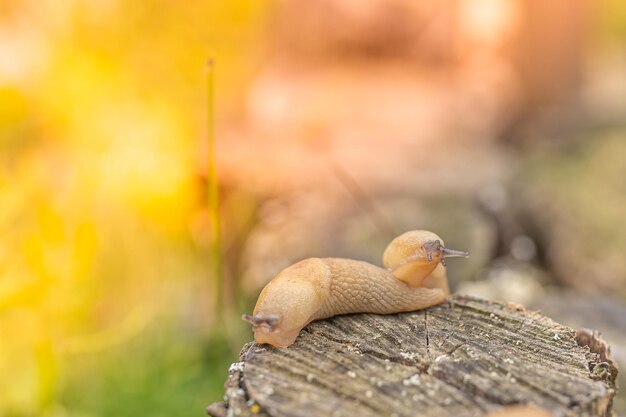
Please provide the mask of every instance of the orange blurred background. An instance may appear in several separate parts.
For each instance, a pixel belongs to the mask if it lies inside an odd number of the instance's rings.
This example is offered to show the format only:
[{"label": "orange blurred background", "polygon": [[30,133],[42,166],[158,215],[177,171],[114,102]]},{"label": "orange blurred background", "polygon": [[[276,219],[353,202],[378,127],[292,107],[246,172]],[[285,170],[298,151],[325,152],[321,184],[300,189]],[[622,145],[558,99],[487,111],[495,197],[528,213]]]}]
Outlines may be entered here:
[{"label": "orange blurred background", "polygon": [[[623,226],[626,168],[626,5],[607,1],[486,0],[386,1],[223,0],[203,2],[57,1],[20,0],[0,3],[0,376],[0,416],[200,415],[207,404],[220,398],[228,366],[251,333],[238,317],[251,309],[258,291],[276,272],[300,258],[312,256],[348,256],[377,262],[392,235],[413,228],[433,229],[452,246],[472,251],[471,261],[450,265],[452,289],[540,306],[566,294],[593,305],[587,297],[615,297],[615,311],[626,311],[626,231]],[[597,327],[605,315],[592,323],[556,310],[555,318]],[[207,59],[213,59],[214,95],[207,94]],[[622,347],[622,321],[605,330]],[[208,141],[210,119],[215,121],[215,144]],[[220,201],[208,201],[217,189]]]}]

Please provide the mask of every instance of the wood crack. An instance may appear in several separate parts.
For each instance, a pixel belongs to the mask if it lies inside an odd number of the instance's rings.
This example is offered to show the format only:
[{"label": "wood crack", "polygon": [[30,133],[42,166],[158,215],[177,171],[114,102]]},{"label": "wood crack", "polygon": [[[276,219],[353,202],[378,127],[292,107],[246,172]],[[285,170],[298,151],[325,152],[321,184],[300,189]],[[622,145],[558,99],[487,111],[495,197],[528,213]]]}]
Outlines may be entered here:
[{"label": "wood crack", "polygon": [[430,344],[429,336],[428,319],[428,309],[424,310],[424,314],[425,334],[425,338],[426,348],[427,352],[429,352]]},{"label": "wood crack", "polygon": [[615,389],[614,380],[617,370],[612,368],[607,349],[592,341],[577,340],[573,331],[537,313],[471,297],[453,296],[450,305],[444,304],[423,311],[382,316],[373,314],[346,315],[312,323],[303,330],[294,345],[284,350],[250,344],[243,349],[241,360],[246,366],[239,372],[240,365],[235,366],[226,384],[226,402],[211,406],[208,411],[213,415],[224,417],[227,412],[244,416],[374,416],[383,415],[412,416],[418,409],[423,416],[478,416],[506,405],[532,403],[540,405],[556,416],[609,416]]}]

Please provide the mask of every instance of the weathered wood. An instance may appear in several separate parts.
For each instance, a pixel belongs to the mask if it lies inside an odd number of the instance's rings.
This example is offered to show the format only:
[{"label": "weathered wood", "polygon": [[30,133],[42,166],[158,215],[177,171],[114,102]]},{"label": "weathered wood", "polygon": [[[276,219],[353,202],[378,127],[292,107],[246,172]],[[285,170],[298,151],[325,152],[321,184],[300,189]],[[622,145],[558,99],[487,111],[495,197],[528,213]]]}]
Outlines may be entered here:
[{"label": "weathered wood", "polygon": [[607,347],[592,333],[572,330],[536,312],[527,311],[521,306],[487,301],[465,296],[453,296],[449,302],[426,310],[385,316],[369,314],[346,315],[312,323],[303,330],[294,345],[284,350],[250,343],[241,351],[240,362],[232,365],[226,385],[225,402],[211,405],[207,410],[213,416],[239,415],[284,416],[481,416],[507,405],[534,404],[549,411],[555,416],[610,416],[617,371],[607,354]]}]

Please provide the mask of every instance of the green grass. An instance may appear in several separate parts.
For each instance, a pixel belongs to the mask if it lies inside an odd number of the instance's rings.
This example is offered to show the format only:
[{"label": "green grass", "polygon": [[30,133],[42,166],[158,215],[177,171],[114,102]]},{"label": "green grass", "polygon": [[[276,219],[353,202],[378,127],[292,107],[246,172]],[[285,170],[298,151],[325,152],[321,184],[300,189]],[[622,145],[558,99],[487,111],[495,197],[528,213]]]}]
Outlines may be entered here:
[{"label": "green grass", "polygon": [[99,354],[97,358],[87,355],[74,359],[65,369],[65,386],[59,402],[71,416],[100,416],[135,417],[140,415],[161,416],[203,416],[207,405],[222,398],[223,388],[229,365],[237,359],[237,352],[231,351],[224,336],[215,333],[204,339],[167,329],[153,329],[146,335],[121,347]]}]

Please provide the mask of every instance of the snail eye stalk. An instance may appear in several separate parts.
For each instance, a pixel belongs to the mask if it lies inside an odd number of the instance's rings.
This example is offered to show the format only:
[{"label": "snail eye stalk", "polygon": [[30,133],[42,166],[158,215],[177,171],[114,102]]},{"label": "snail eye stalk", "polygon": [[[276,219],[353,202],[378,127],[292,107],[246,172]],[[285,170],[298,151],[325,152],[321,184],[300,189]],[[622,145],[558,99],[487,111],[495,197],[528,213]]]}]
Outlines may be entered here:
[{"label": "snail eye stalk", "polygon": [[470,255],[468,251],[463,251],[450,249],[446,248],[442,248],[442,253],[444,257],[462,257],[466,258]]}]

